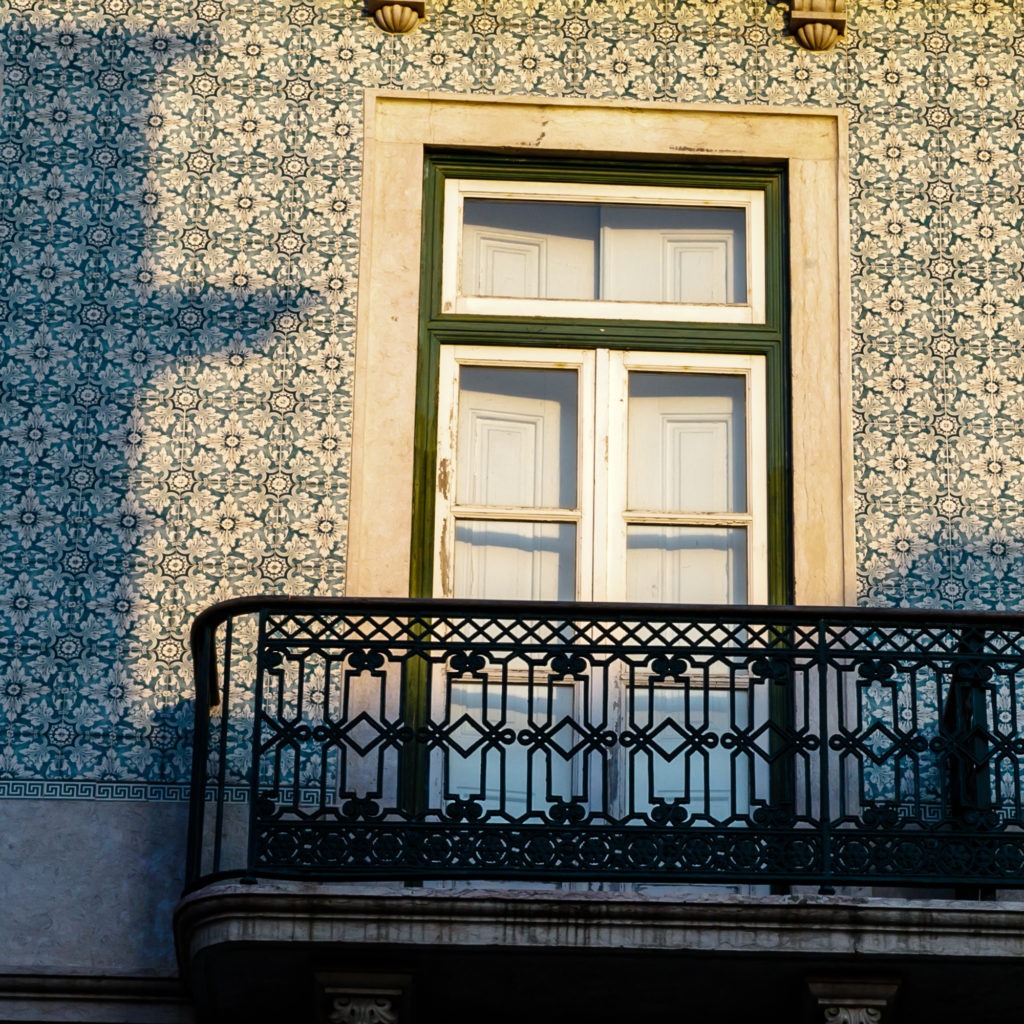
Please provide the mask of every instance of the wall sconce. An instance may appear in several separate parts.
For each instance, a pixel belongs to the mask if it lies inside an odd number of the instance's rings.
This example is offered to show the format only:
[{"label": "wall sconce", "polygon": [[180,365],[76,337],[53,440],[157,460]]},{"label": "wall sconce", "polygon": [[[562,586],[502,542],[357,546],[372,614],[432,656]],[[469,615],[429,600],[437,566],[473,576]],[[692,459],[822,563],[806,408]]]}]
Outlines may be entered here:
[{"label": "wall sconce", "polygon": [[790,28],[800,45],[809,50],[816,51],[824,51],[833,47],[841,34],[845,34],[847,21],[845,0],[792,0],[790,19]]},{"label": "wall sconce", "polygon": [[416,27],[425,15],[426,0],[375,0],[366,0],[367,9],[377,26],[384,31],[391,34],[406,34]]}]

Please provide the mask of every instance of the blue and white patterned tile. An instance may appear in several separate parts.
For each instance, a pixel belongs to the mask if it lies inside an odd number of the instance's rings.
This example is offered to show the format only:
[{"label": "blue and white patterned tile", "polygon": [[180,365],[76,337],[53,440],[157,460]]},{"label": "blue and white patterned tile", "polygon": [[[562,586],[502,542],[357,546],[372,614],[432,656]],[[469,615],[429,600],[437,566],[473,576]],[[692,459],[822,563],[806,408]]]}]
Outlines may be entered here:
[{"label": "blue and white patterned tile", "polygon": [[758,0],[456,0],[439,8],[408,38],[383,37],[358,10],[296,2],[103,0],[9,0],[1,10],[5,83],[0,121],[0,308],[5,342],[0,370],[0,641],[5,657],[0,696],[7,727],[0,750],[0,779],[149,780],[169,794],[188,777],[189,682],[184,636],[194,614],[216,598],[265,591],[343,592],[364,87],[664,101],[843,106],[850,113],[858,556],[862,600],[874,603],[1009,607],[1024,593],[1023,449],[1016,432],[1024,409],[1020,152],[1024,14],[1011,0],[857,0],[846,41],[829,54],[807,54],[784,32],[783,6]]}]

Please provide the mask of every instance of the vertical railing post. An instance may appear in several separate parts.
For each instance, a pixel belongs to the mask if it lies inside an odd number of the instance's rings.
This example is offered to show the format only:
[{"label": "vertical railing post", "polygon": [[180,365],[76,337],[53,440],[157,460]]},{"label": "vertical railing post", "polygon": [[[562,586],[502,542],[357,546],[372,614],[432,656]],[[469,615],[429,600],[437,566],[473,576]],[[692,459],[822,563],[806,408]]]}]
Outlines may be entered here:
[{"label": "vertical railing post", "polygon": [[[774,728],[769,735],[769,797],[772,809],[771,821],[781,829],[793,829],[797,815],[797,762],[794,743],[798,711],[795,666],[796,633],[793,624],[771,626],[771,653],[766,666],[769,670],[763,681],[768,688],[768,720]],[[791,882],[774,882],[771,886],[772,895],[784,895],[790,892]]]},{"label": "vertical railing post", "polygon": [[261,747],[262,733],[261,726],[264,686],[267,668],[267,640],[266,631],[268,612],[266,608],[260,608],[258,615],[258,625],[256,659],[256,676],[253,700],[253,727],[252,731],[248,818],[248,833],[246,839],[246,859],[245,870],[247,877],[256,864],[256,842],[258,811],[261,803],[260,796]]},{"label": "vertical railing post", "polygon": [[795,635],[791,625],[774,627],[773,646],[779,648],[770,656],[774,674],[766,681],[770,687],[768,705],[769,719],[780,731],[771,733],[769,751],[773,759],[770,773],[770,793],[772,806],[788,815],[796,814],[796,759],[794,755],[793,733],[796,723],[796,701],[794,659]]},{"label": "vertical railing post", "polygon": [[199,621],[193,631],[192,640],[193,669],[195,676],[195,724],[193,732],[192,764],[186,864],[186,888],[194,885],[203,874],[204,817],[207,780],[207,764],[209,733],[209,709],[216,695],[216,664],[213,646],[215,626]]},{"label": "vertical railing post", "polygon": [[399,751],[398,809],[407,821],[421,817],[429,805],[429,762],[430,750],[422,738],[430,717],[430,662],[423,640],[428,628],[419,622],[406,622],[409,655],[404,664],[401,683],[399,717],[408,731],[408,738]]},{"label": "vertical railing post", "polygon": [[[817,623],[817,642],[816,661],[818,677],[818,701],[817,718],[820,733],[819,742],[820,773],[819,788],[819,822],[822,858],[822,872],[819,891],[823,894],[833,894],[833,862],[830,786],[831,782],[831,773],[829,769],[830,750],[829,739],[829,715],[830,711],[828,677],[829,653],[827,641],[828,622],[820,618]],[[837,712],[840,697],[837,692]]]},{"label": "vertical railing post", "polygon": [[221,865],[224,831],[224,814],[227,797],[227,785],[226,780],[228,735],[230,723],[230,697],[234,618],[229,616],[225,624],[223,669],[221,690],[219,702],[220,708],[220,721],[217,762],[217,799],[214,830],[214,844],[211,870],[215,874],[221,870]]},{"label": "vertical railing post", "polygon": [[979,657],[984,652],[985,632],[977,627],[968,627],[961,630],[957,643],[957,657],[953,663],[947,699],[943,712],[943,729],[950,743],[950,767],[948,779],[951,814],[959,821],[976,814],[990,811],[993,805],[988,757],[989,752],[987,702],[985,685],[991,677],[991,672]]}]

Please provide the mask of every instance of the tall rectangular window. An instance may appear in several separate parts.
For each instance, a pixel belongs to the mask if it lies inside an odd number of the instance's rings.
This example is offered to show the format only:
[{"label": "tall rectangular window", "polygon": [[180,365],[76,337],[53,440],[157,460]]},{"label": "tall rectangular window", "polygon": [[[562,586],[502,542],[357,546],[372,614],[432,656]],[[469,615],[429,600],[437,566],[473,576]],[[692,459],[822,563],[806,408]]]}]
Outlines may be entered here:
[{"label": "tall rectangular window", "polygon": [[[426,356],[435,392],[430,531],[422,534],[432,553],[431,590],[438,597],[521,601],[600,601],[702,605],[753,604],[779,600],[785,478],[785,358],[779,292],[769,286],[781,266],[779,177],[731,172],[728,185],[665,183],[671,172],[649,168],[642,182],[573,180],[508,180],[497,161],[481,178],[438,174],[428,240],[439,269],[427,291]],[[746,694],[742,669],[701,679],[663,677],[625,662],[571,676],[498,655],[471,675],[450,673],[433,694],[432,715],[458,724],[459,750],[431,765],[432,801],[480,801],[491,813],[539,821],[553,802],[603,805],[614,815],[646,815],[656,806],[682,800],[699,819],[724,821],[747,812],[751,789],[767,781],[740,773],[726,750],[695,758],[623,750],[612,767],[575,748],[576,723],[606,723],[609,729],[671,730],[679,720],[714,733],[768,716],[762,695]],[[558,739],[552,749],[485,750],[478,737],[508,728],[548,730]]]},{"label": "tall rectangular window", "polygon": [[[782,336],[769,320],[766,188],[741,186],[734,173],[725,187],[640,181],[512,180],[491,173],[477,178],[443,173],[436,188],[441,224],[434,245],[441,264],[437,323],[453,324],[438,350],[437,495],[434,506],[433,593],[450,596],[551,600],[596,599],[685,603],[746,603],[768,601],[770,446],[778,456],[779,429],[769,430],[768,359],[780,356],[748,344],[757,335]],[[537,345],[562,321],[573,325],[558,348]]]}]

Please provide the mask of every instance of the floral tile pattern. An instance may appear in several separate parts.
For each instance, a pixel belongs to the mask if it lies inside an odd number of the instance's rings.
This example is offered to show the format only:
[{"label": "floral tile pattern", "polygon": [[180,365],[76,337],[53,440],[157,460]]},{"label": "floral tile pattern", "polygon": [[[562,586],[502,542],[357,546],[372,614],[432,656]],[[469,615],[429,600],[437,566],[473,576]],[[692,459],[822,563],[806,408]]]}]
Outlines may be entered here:
[{"label": "floral tile pattern", "polygon": [[1021,151],[1024,122],[1024,5],[1017,0],[853,0],[846,40],[832,53],[807,54],[784,31],[785,7],[768,0],[433,0],[426,23],[407,38],[383,36],[353,3],[232,0],[4,0],[0,7],[0,325],[0,781],[87,784],[151,784],[153,794],[175,796],[187,780],[191,718],[185,636],[196,612],[218,598],[256,592],[343,593],[349,429],[359,223],[362,87],[659,101],[843,106],[851,116],[855,432],[861,601],[871,604],[1011,608],[1024,596],[1024,441],[1024,342]]}]

